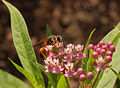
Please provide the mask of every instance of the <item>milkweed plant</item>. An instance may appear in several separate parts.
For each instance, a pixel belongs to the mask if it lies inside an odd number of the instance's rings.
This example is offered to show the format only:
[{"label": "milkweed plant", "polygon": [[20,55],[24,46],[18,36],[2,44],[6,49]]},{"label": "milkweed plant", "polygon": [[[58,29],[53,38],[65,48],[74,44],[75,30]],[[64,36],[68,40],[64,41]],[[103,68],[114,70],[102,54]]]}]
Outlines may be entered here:
[{"label": "milkweed plant", "polygon": [[[87,41],[86,45],[78,44],[76,45],[71,43],[64,46],[64,42],[58,42],[52,45],[49,45],[45,46],[46,58],[44,58],[44,63],[40,64],[37,62],[33,47],[29,36],[26,24],[21,14],[14,6],[7,2],[7,1],[3,0],[3,2],[8,8],[10,13],[11,21],[12,33],[14,45],[15,47],[21,63],[22,67],[13,62],[12,59],[8,58],[15,67],[25,76],[27,80],[31,83],[32,87],[26,84],[22,81],[14,76],[0,69],[0,88],[71,88],[71,85],[69,81],[70,78],[78,77],[78,80],[79,88],[113,88],[118,77],[118,81],[120,78],[119,71],[120,73],[120,56],[119,52],[120,48],[119,43],[120,45],[120,24],[119,24],[100,41],[97,45],[91,44],[90,43],[91,38],[93,33],[95,29],[91,32]],[[49,30],[48,24],[46,27],[47,37],[51,35],[50,28]],[[48,81],[45,85],[44,79],[41,73],[42,71],[44,75],[46,75]]]}]

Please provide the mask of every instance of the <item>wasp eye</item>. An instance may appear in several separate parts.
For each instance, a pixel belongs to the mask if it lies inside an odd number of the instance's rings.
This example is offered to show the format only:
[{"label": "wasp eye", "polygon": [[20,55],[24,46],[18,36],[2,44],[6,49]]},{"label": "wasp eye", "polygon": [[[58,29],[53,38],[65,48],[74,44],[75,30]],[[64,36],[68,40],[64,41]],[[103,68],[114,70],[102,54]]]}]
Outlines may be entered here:
[{"label": "wasp eye", "polygon": [[58,36],[57,39],[60,43],[61,39],[60,36],[59,38]]}]

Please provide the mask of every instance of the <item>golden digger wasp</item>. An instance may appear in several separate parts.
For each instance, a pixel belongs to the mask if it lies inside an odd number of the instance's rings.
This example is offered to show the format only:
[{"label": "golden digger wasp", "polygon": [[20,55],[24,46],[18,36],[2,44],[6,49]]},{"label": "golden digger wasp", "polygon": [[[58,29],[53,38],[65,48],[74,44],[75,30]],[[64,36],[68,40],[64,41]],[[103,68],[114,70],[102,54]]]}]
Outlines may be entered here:
[{"label": "golden digger wasp", "polygon": [[39,51],[41,57],[42,55],[45,59],[46,58],[45,51],[45,47],[48,45],[56,45],[54,44],[58,43],[62,41],[62,37],[58,35],[56,36],[57,35],[52,35],[40,41],[33,45],[34,47],[37,46],[38,46],[44,43],[44,46],[41,47]]}]

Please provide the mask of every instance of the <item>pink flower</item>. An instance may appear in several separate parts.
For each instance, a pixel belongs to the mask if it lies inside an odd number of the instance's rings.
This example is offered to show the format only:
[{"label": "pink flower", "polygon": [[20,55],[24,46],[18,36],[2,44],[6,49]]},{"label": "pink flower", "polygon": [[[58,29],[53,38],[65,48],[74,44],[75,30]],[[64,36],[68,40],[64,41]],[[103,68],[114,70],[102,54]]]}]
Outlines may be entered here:
[{"label": "pink flower", "polygon": [[100,65],[104,65],[104,59],[102,57],[98,57],[97,64]]},{"label": "pink flower", "polygon": [[104,59],[102,57],[98,57],[97,64],[97,66],[93,66],[93,68],[97,69],[95,70],[98,71],[102,70],[106,71],[106,65]]},{"label": "pink flower", "polygon": [[51,57],[47,57],[45,61],[44,59],[45,64],[48,65],[52,64],[53,62]]},{"label": "pink flower", "polygon": [[53,63],[52,58],[51,57],[47,57],[45,61],[44,59],[44,61],[46,65],[44,66],[46,70],[44,71],[47,72],[52,72],[54,67],[52,63]]},{"label": "pink flower", "polygon": [[50,51],[48,57],[55,58],[58,56],[55,56],[55,53],[51,52]]},{"label": "pink flower", "polygon": [[96,71],[104,70],[102,71],[108,71],[106,69],[106,65],[100,66],[102,65],[96,65],[98,66],[94,66],[92,67],[96,69]]},{"label": "pink flower", "polygon": [[74,49],[74,45],[73,44],[69,44],[68,46],[67,44],[67,48],[72,49]]},{"label": "pink flower", "polygon": [[58,66],[59,62],[59,59],[54,59],[52,63],[54,66]]},{"label": "pink flower", "polygon": [[52,50],[54,46],[52,45],[47,45],[45,48],[46,51],[52,51]]},{"label": "pink flower", "polygon": [[63,68],[62,67],[60,63],[59,65],[58,65],[54,67],[52,72],[55,73],[59,73],[63,71],[65,69]]},{"label": "pink flower", "polygon": [[68,55],[69,56],[64,56],[63,62],[71,62],[72,61],[72,57]]},{"label": "pink flower", "polygon": [[72,49],[70,48],[65,48],[64,51],[65,54],[69,54],[72,53]]},{"label": "pink flower", "polygon": [[84,46],[80,44],[79,43],[76,47],[75,45],[75,50],[79,52],[81,52],[82,51]]},{"label": "pink flower", "polygon": [[76,53],[75,55],[72,51],[69,55],[71,57],[76,57]]},{"label": "pink flower", "polygon": [[61,48],[63,46],[63,42],[60,42],[55,44],[56,48]]},{"label": "pink flower", "polygon": [[85,57],[86,57],[86,54],[84,53],[76,53],[76,59],[80,59],[80,60]]},{"label": "pink flower", "polygon": [[52,70],[53,73],[59,73],[64,70],[64,67],[63,69],[60,63],[59,64],[59,59],[54,59],[53,62],[54,68]]},{"label": "pink flower", "polygon": [[65,64],[65,68],[68,70],[72,70],[73,68],[73,63],[67,62],[69,63]]},{"label": "pink flower", "polygon": [[47,72],[52,72],[54,68],[54,66],[52,65],[46,65],[44,66],[46,70],[44,71]]},{"label": "pink flower", "polygon": [[76,75],[76,72],[72,71],[74,70],[70,71],[66,71],[65,69],[65,73],[64,76],[67,77],[73,77],[73,75]]},{"label": "pink flower", "polygon": [[58,52],[59,57],[60,56],[64,54],[64,52],[61,48]]},{"label": "pink flower", "polygon": [[70,76],[68,77],[74,77],[72,76],[77,74],[76,73],[73,69],[73,63],[67,62],[69,63],[65,64],[65,68],[66,68],[64,76],[66,77]]},{"label": "pink flower", "polygon": [[73,44],[70,44],[66,46],[68,47],[64,49],[64,54],[69,54],[73,52],[74,46]]}]

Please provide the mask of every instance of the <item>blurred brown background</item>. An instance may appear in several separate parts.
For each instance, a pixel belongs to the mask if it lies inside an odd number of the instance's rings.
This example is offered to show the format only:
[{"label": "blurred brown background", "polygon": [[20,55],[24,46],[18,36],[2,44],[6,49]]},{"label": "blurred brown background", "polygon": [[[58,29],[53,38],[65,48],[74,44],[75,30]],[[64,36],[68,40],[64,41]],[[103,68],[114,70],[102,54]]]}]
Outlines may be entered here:
[{"label": "blurred brown background", "polygon": [[[45,28],[46,24],[48,24],[53,34],[63,36],[65,43],[70,43],[79,44],[77,43],[85,44],[89,35],[91,31],[95,28],[97,29],[93,35],[91,42],[95,44],[105,36],[109,31],[113,29],[116,24],[120,21],[120,0],[6,0],[8,1],[19,9],[25,19],[25,20],[27,24],[30,36],[33,42],[35,42],[45,38],[46,34]],[[8,60],[8,57],[13,58],[16,63],[20,65],[13,43],[12,39],[10,23],[10,19],[8,10],[2,2],[0,2],[0,69],[2,69],[20,78],[25,80],[23,76],[18,72]],[[76,79],[70,81],[73,83],[72,88],[77,88],[78,84]],[[39,58],[38,52],[39,48],[35,48],[38,60],[40,61],[40,56]]]}]

